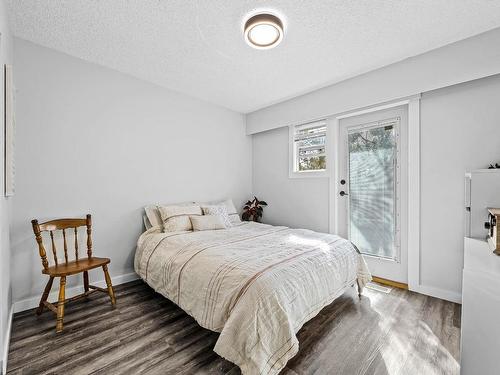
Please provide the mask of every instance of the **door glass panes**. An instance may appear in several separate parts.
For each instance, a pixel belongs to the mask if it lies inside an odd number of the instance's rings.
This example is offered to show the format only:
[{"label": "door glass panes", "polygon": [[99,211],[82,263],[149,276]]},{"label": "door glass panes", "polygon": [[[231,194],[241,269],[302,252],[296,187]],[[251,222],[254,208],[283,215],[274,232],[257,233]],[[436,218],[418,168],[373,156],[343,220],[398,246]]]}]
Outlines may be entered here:
[{"label": "door glass panes", "polygon": [[391,259],[397,259],[396,242],[396,184],[397,172],[396,168],[397,146],[397,127],[399,119],[376,123],[371,126],[366,126],[348,130],[349,202],[349,238],[358,248],[364,254]]}]

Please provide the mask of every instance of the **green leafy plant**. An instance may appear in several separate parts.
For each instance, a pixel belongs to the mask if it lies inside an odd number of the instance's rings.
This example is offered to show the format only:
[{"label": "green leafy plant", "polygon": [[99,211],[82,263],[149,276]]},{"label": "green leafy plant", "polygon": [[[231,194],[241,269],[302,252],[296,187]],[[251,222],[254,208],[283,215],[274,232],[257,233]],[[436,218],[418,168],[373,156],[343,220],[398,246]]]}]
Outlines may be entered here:
[{"label": "green leafy plant", "polygon": [[259,222],[263,214],[263,207],[268,205],[265,201],[259,201],[255,196],[254,199],[250,201],[250,200],[245,203],[243,210],[242,219],[246,221],[250,221]]}]

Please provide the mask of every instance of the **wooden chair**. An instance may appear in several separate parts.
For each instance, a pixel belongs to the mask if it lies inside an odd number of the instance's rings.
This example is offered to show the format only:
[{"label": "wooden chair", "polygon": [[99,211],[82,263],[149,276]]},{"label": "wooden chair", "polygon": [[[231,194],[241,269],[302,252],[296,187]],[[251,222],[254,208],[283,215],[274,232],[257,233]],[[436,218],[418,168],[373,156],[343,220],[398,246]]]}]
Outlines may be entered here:
[{"label": "wooden chair", "polygon": [[[107,266],[110,262],[110,258],[101,258],[93,257],[92,252],[92,242],[91,235],[92,229],[91,217],[90,213],[86,218],[60,219],[49,221],[39,224],[37,220],[32,220],[32,225],[38,246],[43,268],[42,273],[50,276],[35,314],[40,315],[43,311],[44,306],[57,314],[56,332],[62,332],[63,328],[64,309],[67,302],[73,301],[88,296],[92,293],[98,291],[109,294],[112,306],[115,307],[116,302],[112,285]],[[84,289],[84,293],[65,300],[65,294],[66,276],[83,273]],[[107,289],[100,288],[89,284],[88,270],[99,267],[102,267],[107,285]],[[78,249],[78,227],[86,226],[87,238],[87,257],[83,258],[79,258]],[[43,244],[42,232],[49,232],[51,241],[53,257],[55,265],[49,266],[45,248]],[[47,301],[55,277],[60,277],[60,283],[59,296],[57,306]],[[57,255],[57,251],[54,238],[54,231],[62,230],[64,257],[64,262],[59,261]],[[67,236],[66,229],[73,229],[74,233],[75,260],[69,261],[68,256]]]}]

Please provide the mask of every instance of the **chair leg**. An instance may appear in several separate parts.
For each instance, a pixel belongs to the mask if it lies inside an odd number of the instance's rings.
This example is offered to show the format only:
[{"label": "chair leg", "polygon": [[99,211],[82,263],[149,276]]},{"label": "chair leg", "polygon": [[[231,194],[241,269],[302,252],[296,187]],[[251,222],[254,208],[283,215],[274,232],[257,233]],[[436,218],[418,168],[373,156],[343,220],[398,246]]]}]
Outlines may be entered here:
[{"label": "chair leg", "polygon": [[54,277],[50,276],[50,277],[47,283],[42,296],[38,307],[35,312],[36,312],[37,315],[41,315],[43,311],[44,306],[44,302],[47,301],[50,291],[52,287]]},{"label": "chair leg", "polygon": [[65,300],[65,292],[66,278],[67,277],[63,276],[60,278],[60,282],[59,297],[57,307],[57,314],[56,333],[59,333],[63,331],[64,308]]},{"label": "chair leg", "polygon": [[[87,293],[89,290],[89,282],[88,271],[84,271],[83,274],[84,287],[84,291]],[[87,297],[88,299],[88,296]]]},{"label": "chair leg", "polygon": [[103,265],[102,267],[104,272],[106,282],[109,296],[110,296],[111,302],[113,307],[117,306],[116,305],[116,301],[113,288],[111,281],[111,279],[109,275],[107,265]]}]

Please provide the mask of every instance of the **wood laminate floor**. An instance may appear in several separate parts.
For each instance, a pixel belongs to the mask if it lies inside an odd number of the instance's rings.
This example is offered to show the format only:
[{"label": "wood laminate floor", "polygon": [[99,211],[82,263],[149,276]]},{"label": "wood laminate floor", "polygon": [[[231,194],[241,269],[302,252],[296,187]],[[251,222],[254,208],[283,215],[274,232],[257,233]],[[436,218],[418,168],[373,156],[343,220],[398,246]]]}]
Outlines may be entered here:
[{"label": "wood laminate floor", "polygon": [[[101,293],[92,295],[89,301],[82,300],[67,305],[64,332],[56,335],[54,315],[46,310],[39,318],[31,310],[14,315],[8,364],[8,374],[240,374],[238,367],[218,356],[212,350],[219,334],[201,328],[195,321],[174,304],[155,292],[140,280],[115,287],[118,309],[112,310],[107,296]],[[391,374],[459,375],[460,305],[395,288],[389,293],[366,288],[360,301],[352,287],[348,292],[325,308],[299,331],[300,352],[288,364],[281,374]]]}]

